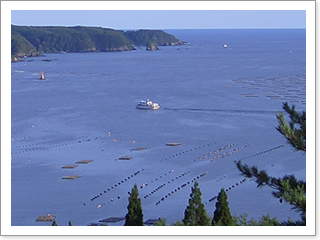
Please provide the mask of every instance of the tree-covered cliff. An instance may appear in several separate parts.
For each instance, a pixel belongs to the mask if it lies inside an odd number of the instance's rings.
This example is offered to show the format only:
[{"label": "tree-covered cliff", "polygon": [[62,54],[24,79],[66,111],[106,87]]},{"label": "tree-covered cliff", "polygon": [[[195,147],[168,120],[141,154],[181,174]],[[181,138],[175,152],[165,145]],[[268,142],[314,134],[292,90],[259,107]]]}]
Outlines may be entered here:
[{"label": "tree-covered cliff", "polygon": [[129,31],[125,32],[108,28],[94,27],[86,27],[78,26],[74,27],[32,26],[21,26],[11,25],[11,57],[30,56],[43,52],[58,52],[62,51],[67,52],[79,52],[102,51],[110,52],[111,51],[128,51],[134,49],[135,45],[143,46],[148,46],[151,44],[158,46],[165,45],[178,45],[182,43],[172,35],[160,30],[149,30]]},{"label": "tree-covered cliff", "polygon": [[159,30],[139,30],[137,31],[127,31],[125,32],[125,36],[129,39],[136,45],[143,46],[147,46],[151,44],[155,44],[159,46],[165,46],[178,45],[182,44],[181,42],[172,35],[164,32],[165,31]]}]

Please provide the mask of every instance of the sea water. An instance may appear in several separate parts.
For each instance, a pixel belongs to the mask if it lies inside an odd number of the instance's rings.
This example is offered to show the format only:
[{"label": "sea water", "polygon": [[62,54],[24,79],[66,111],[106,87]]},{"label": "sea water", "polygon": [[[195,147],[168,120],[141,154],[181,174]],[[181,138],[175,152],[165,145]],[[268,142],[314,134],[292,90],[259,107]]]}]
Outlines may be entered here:
[{"label": "sea water", "polygon": [[[304,153],[295,152],[276,129],[277,124],[276,113],[282,111],[282,102],[294,104],[299,112],[306,109],[306,29],[221,29],[216,30],[167,30],[186,44],[181,46],[160,47],[159,51],[146,51],[144,46],[131,52],[46,54],[42,57],[27,58],[17,63],[12,63],[11,84],[11,224],[15,226],[49,226],[51,222],[35,221],[39,215],[55,214],[58,225],[67,225],[70,220],[75,225],[101,224],[100,220],[112,217],[124,218],[127,212],[129,192],[137,183],[142,204],[144,220],[164,218],[168,225],[183,218],[193,184],[197,181],[202,194],[201,198],[209,215],[214,213],[216,200],[212,200],[224,187],[227,191],[229,205],[232,216],[246,213],[257,220],[267,214],[281,221],[300,219],[299,213],[292,210],[290,205],[275,198],[268,187],[258,188],[254,181],[241,176],[236,166],[238,160],[251,166],[255,165],[276,177],[293,174],[300,179],[306,179],[306,158]],[[135,105],[141,100],[151,99],[161,105],[159,110],[153,111],[136,109]],[[78,179],[61,179],[70,175],[80,175]],[[65,169],[61,167],[76,164],[76,169]],[[39,80],[41,71],[45,73],[46,81]],[[124,225],[123,220],[106,225]],[[118,160],[123,156],[131,156],[132,160]],[[77,164],[81,160],[94,160],[86,164]],[[182,143],[177,146],[167,146],[166,143]]]}]

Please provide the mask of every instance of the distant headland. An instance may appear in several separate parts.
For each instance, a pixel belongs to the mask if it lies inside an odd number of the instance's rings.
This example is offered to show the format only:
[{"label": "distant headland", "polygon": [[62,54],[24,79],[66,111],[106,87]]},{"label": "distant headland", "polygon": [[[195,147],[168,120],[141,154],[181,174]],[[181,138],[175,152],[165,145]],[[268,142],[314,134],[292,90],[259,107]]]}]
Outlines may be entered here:
[{"label": "distant headland", "polygon": [[76,27],[44,26],[21,26],[11,25],[11,62],[19,61],[19,57],[40,56],[44,53],[57,53],[62,52],[66,53],[71,52],[111,52],[135,50],[135,46],[145,46],[148,51],[158,50],[158,46],[172,46],[185,44],[174,36],[161,30],[146,30],[128,31],[116,30],[108,28],[75,26]]}]

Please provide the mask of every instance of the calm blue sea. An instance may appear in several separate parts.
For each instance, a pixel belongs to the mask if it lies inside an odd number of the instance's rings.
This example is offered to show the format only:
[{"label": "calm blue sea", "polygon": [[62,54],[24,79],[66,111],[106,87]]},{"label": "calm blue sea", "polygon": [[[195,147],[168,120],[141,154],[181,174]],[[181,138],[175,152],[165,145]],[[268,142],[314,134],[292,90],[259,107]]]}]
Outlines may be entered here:
[{"label": "calm blue sea", "polygon": [[[12,63],[11,82],[11,224],[15,226],[48,226],[52,223],[35,221],[39,215],[55,214],[58,225],[67,225],[70,220],[75,225],[99,224],[100,220],[112,217],[123,217],[127,214],[128,194],[137,183],[143,208],[144,220],[162,218],[166,219],[167,225],[182,219],[194,181],[198,181],[208,214],[212,215],[215,209],[215,200],[211,200],[223,188],[228,190],[228,201],[232,215],[248,214],[250,218],[258,219],[267,213],[281,221],[300,219],[299,213],[292,211],[290,205],[273,197],[269,188],[258,188],[252,180],[244,181],[234,163],[239,160],[268,171],[270,175],[280,177],[286,174],[294,174],[301,179],[306,179],[306,155],[293,150],[275,128],[277,124],[276,113],[282,111],[282,101],[294,104],[300,112],[306,108],[306,29],[220,29],[216,30],[166,30],[187,44],[182,46],[160,47],[159,51],[149,52],[143,47],[131,52],[46,54],[42,57],[26,58],[24,62]],[[148,98],[162,106],[156,111],[139,110],[134,107],[137,103]],[[61,178],[70,175],[81,175],[78,179],[69,180]],[[62,169],[63,165],[79,165],[73,169]],[[46,81],[39,80],[41,70],[46,75]],[[123,225],[125,221],[121,220],[107,225]],[[117,160],[123,156],[131,156],[132,160]],[[94,160],[87,164],[77,164],[81,160]],[[165,146],[173,142],[180,142],[180,146]],[[145,148],[139,152],[136,148]]]}]

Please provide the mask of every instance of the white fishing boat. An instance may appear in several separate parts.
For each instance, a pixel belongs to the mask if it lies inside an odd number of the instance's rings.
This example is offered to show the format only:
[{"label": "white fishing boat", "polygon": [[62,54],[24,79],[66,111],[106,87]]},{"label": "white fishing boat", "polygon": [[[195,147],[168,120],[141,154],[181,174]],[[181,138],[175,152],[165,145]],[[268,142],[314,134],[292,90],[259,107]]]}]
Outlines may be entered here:
[{"label": "white fishing boat", "polygon": [[154,103],[149,99],[146,101],[142,100],[141,102],[136,105],[136,108],[141,109],[152,110],[156,110],[160,108],[160,105],[158,103]]}]

